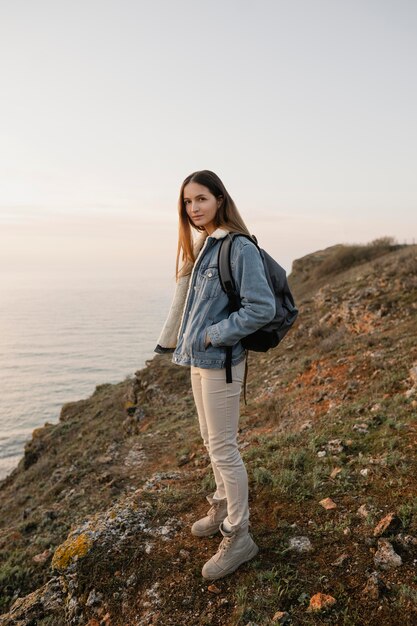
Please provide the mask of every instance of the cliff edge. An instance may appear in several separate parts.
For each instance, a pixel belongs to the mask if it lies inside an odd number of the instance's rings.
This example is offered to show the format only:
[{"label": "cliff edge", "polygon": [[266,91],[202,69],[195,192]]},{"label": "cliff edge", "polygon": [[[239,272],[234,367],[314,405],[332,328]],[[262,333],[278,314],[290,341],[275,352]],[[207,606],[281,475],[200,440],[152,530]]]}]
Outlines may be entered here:
[{"label": "cliff edge", "polygon": [[174,625],[365,624],[415,624],[417,620],[417,459],[417,246],[398,246],[388,238],[363,246],[335,246],[295,261],[290,279],[301,313],[295,327],[278,348],[265,354],[249,354],[248,406],[242,404],[239,440],[250,480],[251,530],[261,550],[258,557],[227,578],[208,584],[200,575],[202,565],[216,550],[220,537],[197,539],[190,534],[191,523],[208,509],[205,497],[213,488],[211,468],[200,438],[189,381],[189,370],[172,364],[169,356],[155,356],[142,370],[116,385],[99,385],[89,398],[63,405],[59,422],[36,429],[17,468],[0,483],[0,624],[7,626],[85,625],[92,626]]}]

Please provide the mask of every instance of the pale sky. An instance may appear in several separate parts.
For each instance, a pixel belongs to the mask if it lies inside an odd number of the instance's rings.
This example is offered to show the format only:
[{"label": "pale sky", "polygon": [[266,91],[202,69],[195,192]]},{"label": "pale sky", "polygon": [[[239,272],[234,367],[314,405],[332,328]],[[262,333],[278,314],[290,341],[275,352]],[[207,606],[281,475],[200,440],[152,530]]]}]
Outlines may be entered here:
[{"label": "pale sky", "polygon": [[177,198],[182,179],[197,169],[211,169],[221,177],[248,225],[266,249],[290,272],[292,260],[335,243],[366,242],[387,234],[410,243],[417,235],[417,2],[411,0],[63,0],[0,0],[0,280],[5,284],[107,284],[139,284],[143,277],[172,280],[177,232]]}]

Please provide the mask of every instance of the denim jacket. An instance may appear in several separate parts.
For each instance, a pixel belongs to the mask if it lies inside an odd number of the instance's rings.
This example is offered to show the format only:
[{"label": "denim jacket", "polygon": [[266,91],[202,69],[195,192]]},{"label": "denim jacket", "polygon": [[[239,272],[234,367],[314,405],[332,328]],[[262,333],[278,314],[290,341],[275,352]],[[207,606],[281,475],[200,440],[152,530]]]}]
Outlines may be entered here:
[{"label": "denim jacket", "polygon": [[[271,321],[275,314],[275,300],[266,278],[261,257],[255,244],[243,237],[234,239],[231,254],[231,269],[241,300],[241,308],[229,315],[227,296],[221,287],[218,271],[218,254],[221,239],[226,236],[228,231],[219,228],[211,235],[199,241],[200,250],[190,275],[179,280],[168,317],[158,341],[156,352],[173,352],[172,362],[181,365],[212,369],[225,367],[226,346],[233,346],[232,357],[232,365],[236,365],[244,359],[245,351],[239,340]],[[210,341],[209,345],[205,346],[206,335]]]}]

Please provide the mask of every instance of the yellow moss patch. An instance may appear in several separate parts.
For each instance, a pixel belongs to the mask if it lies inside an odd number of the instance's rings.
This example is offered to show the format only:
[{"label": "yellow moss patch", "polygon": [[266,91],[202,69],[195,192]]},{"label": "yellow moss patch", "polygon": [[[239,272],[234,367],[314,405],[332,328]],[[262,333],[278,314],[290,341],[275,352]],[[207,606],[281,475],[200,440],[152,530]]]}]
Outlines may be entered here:
[{"label": "yellow moss patch", "polygon": [[61,570],[66,569],[72,560],[76,557],[80,558],[86,555],[92,545],[92,541],[86,534],[82,533],[74,538],[69,537],[66,541],[57,548],[52,559],[52,568],[54,569]]}]

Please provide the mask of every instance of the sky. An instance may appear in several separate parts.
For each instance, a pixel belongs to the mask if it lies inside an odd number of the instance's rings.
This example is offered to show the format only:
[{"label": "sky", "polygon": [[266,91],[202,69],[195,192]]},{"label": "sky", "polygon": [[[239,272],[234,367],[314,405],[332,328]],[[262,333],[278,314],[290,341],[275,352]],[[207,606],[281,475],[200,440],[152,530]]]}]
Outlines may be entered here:
[{"label": "sky", "polygon": [[337,243],[365,243],[386,235],[411,244],[417,235],[417,122],[417,4],[410,0],[158,0],[0,0],[0,286],[140,286],[142,281],[166,283],[173,280],[177,235],[177,203],[180,184],[189,173],[209,168],[219,175],[257,240],[290,272],[293,259]]}]

